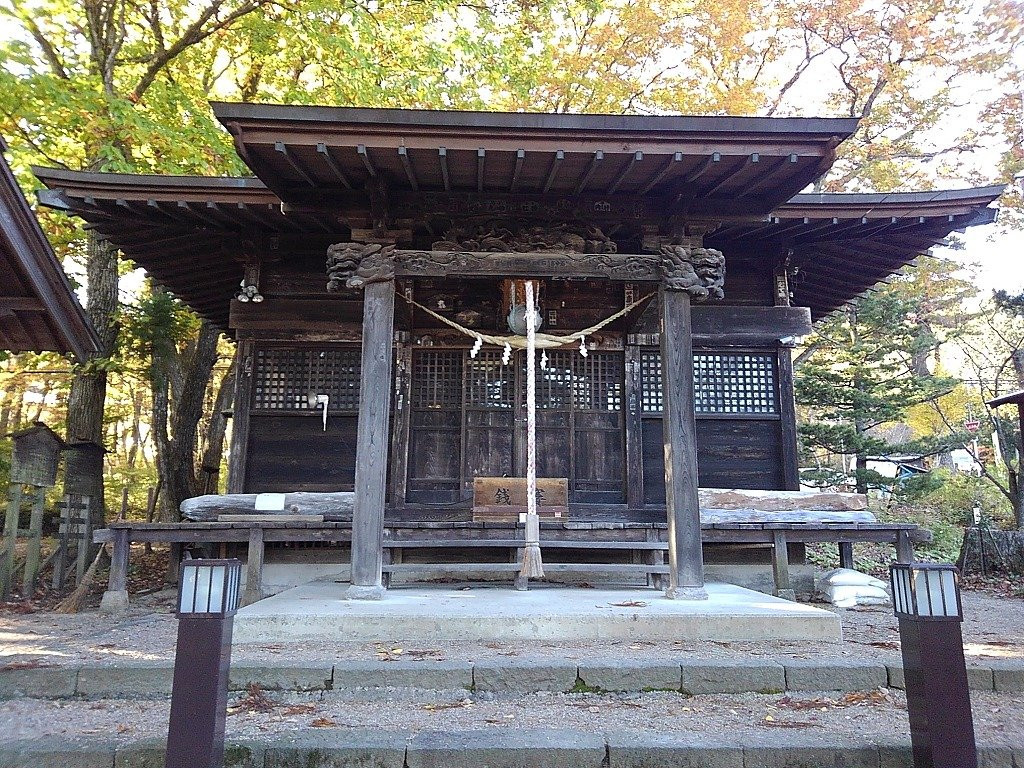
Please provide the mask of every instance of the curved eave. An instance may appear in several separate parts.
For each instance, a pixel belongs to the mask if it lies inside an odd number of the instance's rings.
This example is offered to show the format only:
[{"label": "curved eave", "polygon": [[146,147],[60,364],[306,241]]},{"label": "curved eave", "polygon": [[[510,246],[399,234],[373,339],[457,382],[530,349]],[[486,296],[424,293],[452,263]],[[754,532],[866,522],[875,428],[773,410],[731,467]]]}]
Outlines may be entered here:
[{"label": "curved eave", "polygon": [[899,271],[943,241],[952,232],[996,221],[997,210],[988,206],[1003,193],[1004,184],[968,189],[886,194],[829,194],[797,195],[762,222],[727,225],[710,236],[709,243],[728,251],[769,250],[788,255],[795,272],[790,281],[794,304],[809,307],[815,320],[829,314]]},{"label": "curved eave", "polygon": [[99,348],[99,338],[75,295],[74,291],[2,153],[7,146],[0,138],[0,349],[16,352],[29,351],[54,351],[84,359]]}]

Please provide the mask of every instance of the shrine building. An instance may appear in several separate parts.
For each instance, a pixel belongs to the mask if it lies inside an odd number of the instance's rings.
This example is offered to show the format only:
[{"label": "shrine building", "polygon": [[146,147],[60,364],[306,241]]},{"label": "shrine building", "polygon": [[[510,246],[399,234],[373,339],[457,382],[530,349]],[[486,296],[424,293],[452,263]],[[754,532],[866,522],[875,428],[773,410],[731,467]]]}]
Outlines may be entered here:
[{"label": "shrine building", "polygon": [[822,319],[964,227],[991,222],[1002,187],[882,194],[803,194],[831,168],[839,145],[858,127],[854,119],[516,114],[215,103],[213,109],[253,176],[239,178],[78,172],[38,168],[42,203],[80,217],[173,294],[236,341],[239,351],[230,447],[228,493],[354,492],[354,508],[336,519],[350,521],[353,596],[378,594],[389,566],[384,545],[401,524],[454,524],[470,547],[491,533],[486,516],[511,500],[511,479],[524,476],[526,456],[523,352],[499,339],[522,336],[523,281],[535,281],[541,332],[549,340],[537,369],[537,473],[551,496],[541,500],[545,530],[600,522],[613,538],[636,534],[663,545],[670,562],[657,568],[671,596],[700,596],[705,568],[721,559],[700,529],[703,489],[796,493],[800,489],[791,350]]}]

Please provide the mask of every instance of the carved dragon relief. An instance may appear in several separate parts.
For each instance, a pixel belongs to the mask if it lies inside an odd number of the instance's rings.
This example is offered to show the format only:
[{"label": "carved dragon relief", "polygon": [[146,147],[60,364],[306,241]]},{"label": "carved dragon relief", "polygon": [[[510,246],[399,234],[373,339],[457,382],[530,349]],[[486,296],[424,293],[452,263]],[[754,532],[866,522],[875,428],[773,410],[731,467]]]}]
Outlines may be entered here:
[{"label": "carved dragon relief", "polygon": [[330,293],[345,287],[354,288],[362,288],[371,283],[393,280],[395,276],[394,245],[369,244],[345,242],[334,244],[328,248],[326,265],[328,278],[327,289]]},{"label": "carved dragon relief", "polygon": [[723,253],[717,250],[683,245],[664,245],[660,251],[666,289],[688,292],[693,299],[722,299],[724,295],[725,261]]},{"label": "carved dragon relief", "polygon": [[515,222],[493,221],[473,226],[454,227],[445,234],[444,238],[432,244],[432,251],[524,253],[581,253],[596,254],[617,252],[617,244],[596,226],[568,223],[545,226],[524,226]]}]

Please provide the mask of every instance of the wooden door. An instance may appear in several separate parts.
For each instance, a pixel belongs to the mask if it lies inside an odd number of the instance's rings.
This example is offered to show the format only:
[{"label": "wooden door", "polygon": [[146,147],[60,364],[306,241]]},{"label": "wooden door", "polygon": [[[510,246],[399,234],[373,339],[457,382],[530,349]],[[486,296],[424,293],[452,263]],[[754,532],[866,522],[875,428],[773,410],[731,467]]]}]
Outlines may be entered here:
[{"label": "wooden door", "polygon": [[[449,503],[470,498],[475,476],[524,476],[526,456],[525,357],[520,351],[509,365],[503,365],[501,350],[483,350],[473,359],[465,349],[414,349],[413,353],[407,501],[414,503]],[[623,403],[624,365],[622,352],[592,352],[585,358],[575,350],[550,350],[546,369],[537,368],[537,476],[569,479],[570,501],[578,503],[624,503],[624,422]]]}]

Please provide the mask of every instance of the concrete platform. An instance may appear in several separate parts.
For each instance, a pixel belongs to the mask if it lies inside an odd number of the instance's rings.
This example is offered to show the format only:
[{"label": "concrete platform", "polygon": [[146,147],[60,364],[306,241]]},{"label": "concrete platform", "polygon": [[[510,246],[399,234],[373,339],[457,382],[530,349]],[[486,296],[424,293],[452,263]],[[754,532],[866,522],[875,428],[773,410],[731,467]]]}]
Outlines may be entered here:
[{"label": "concrete platform", "polygon": [[707,584],[709,599],[701,601],[667,600],[659,590],[635,588],[597,589],[538,586],[522,593],[505,586],[478,586],[456,589],[446,585],[391,588],[382,601],[357,601],[344,599],[345,584],[332,580],[314,581],[265,599],[238,611],[234,625],[234,644],[325,639],[368,642],[381,640],[424,641],[439,639],[478,641],[542,640],[682,640],[739,641],[744,640],[841,641],[841,623],[836,614],[731,585]]}]

